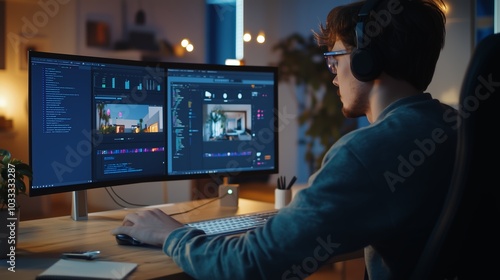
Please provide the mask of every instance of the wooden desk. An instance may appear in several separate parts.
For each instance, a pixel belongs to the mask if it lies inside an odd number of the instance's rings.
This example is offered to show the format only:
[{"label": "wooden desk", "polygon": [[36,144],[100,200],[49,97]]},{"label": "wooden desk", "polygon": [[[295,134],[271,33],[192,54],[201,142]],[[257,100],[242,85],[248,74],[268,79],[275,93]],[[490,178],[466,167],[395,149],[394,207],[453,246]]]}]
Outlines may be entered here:
[{"label": "wooden desk", "polygon": [[[68,216],[19,222],[15,273],[8,271],[6,260],[0,261],[0,279],[33,279],[52,264],[58,260],[63,252],[91,250],[100,250],[101,252],[99,260],[137,263],[139,267],[130,275],[131,279],[192,279],[185,273],[159,248],[123,246],[117,245],[115,238],[109,231],[120,226],[124,217],[127,213],[141,211],[137,209],[129,209],[90,213],[87,221],[74,221]],[[219,207],[219,201],[215,201],[191,212],[174,216],[178,220],[184,223],[218,217],[223,217],[273,209],[275,204],[244,199],[240,199],[238,208]],[[186,211],[209,200],[198,200],[190,202],[152,206],[161,209],[169,214]]]}]

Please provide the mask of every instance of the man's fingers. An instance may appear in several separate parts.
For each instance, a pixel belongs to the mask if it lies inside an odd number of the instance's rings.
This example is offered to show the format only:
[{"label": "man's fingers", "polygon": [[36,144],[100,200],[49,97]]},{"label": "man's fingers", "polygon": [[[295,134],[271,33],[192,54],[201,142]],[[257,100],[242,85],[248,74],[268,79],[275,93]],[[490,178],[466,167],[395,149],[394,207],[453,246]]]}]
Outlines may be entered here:
[{"label": "man's fingers", "polygon": [[132,226],[135,224],[130,221],[126,220],[125,220],[122,225],[125,226]]},{"label": "man's fingers", "polygon": [[121,234],[125,234],[130,235],[131,227],[126,226],[123,226],[116,228],[111,231],[112,234],[114,235]]}]

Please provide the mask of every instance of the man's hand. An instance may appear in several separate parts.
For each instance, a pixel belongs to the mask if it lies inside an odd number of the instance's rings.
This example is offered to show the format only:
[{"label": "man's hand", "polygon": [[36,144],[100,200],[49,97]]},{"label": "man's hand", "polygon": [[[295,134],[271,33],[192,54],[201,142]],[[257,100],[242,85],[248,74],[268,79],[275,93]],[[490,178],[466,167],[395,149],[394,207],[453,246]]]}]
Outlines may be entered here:
[{"label": "man's hand", "polygon": [[177,221],[158,209],[148,210],[129,214],[125,216],[122,226],[117,228],[112,231],[112,234],[126,234],[139,240],[144,243],[156,246],[162,247],[164,242],[172,231],[183,226],[183,224]]}]

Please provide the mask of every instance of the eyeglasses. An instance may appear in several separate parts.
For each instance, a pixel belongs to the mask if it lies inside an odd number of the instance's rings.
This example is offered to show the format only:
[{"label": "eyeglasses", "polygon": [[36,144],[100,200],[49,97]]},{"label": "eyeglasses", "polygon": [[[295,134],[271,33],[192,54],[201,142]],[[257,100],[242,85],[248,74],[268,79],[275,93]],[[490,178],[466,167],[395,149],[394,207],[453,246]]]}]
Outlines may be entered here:
[{"label": "eyeglasses", "polygon": [[326,52],[322,55],[324,55],[329,71],[333,74],[337,74],[337,70],[338,62],[335,58],[337,56],[348,54],[350,54],[351,53],[347,50],[339,50],[337,51]]}]

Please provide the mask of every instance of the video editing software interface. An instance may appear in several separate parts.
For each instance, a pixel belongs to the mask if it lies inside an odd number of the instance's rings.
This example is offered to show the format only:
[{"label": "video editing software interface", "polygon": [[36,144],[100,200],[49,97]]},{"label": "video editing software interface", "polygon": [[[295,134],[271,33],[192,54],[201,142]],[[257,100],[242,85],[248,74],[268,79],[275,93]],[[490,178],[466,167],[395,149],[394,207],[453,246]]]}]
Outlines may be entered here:
[{"label": "video editing software interface", "polygon": [[197,64],[155,63],[36,52],[30,52],[29,58],[30,140],[30,162],[35,174],[30,186],[30,196],[132,183],[194,177],[213,173],[236,175],[240,172],[254,171],[270,173],[277,170],[277,139],[274,127],[274,111],[277,100],[276,91],[276,71],[271,67],[236,67]]},{"label": "video editing software interface", "polygon": [[275,79],[277,74],[270,68],[262,68],[250,70],[238,66],[224,67],[182,64],[167,67],[167,100],[168,124],[167,137],[168,141],[167,164],[168,175],[189,175],[218,173],[229,176],[235,176],[241,172],[256,171],[272,171],[277,168],[275,155],[277,141],[274,127],[276,96]]},{"label": "video editing software interface", "polygon": [[31,164],[36,175],[33,179],[31,189],[36,194],[38,190],[42,192],[59,187],[104,183],[110,181],[164,176],[165,172],[165,143],[164,120],[165,91],[164,72],[163,68],[133,62],[92,59],[85,57],[36,54],[31,53],[30,58],[30,126]]}]

